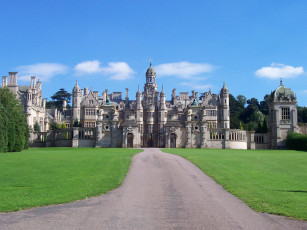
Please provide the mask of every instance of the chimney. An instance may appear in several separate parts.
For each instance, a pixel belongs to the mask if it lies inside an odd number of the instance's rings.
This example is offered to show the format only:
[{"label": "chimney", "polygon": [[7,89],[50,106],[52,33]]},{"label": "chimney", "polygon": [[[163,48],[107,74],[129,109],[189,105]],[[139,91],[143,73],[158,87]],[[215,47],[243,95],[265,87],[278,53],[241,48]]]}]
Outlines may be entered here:
[{"label": "chimney", "polygon": [[17,86],[17,81],[18,73],[16,72],[9,72],[9,80],[8,85],[15,86]]},{"label": "chimney", "polygon": [[129,100],[128,93],[128,88],[124,89],[126,90],[125,102],[127,105]]},{"label": "chimney", "polygon": [[7,76],[2,76],[2,87],[6,87],[7,85]]},{"label": "chimney", "polygon": [[31,76],[31,89],[34,89],[35,87],[36,81],[36,77],[35,76]]},{"label": "chimney", "polygon": [[196,91],[192,90],[192,97],[194,100],[195,96],[195,92]]}]

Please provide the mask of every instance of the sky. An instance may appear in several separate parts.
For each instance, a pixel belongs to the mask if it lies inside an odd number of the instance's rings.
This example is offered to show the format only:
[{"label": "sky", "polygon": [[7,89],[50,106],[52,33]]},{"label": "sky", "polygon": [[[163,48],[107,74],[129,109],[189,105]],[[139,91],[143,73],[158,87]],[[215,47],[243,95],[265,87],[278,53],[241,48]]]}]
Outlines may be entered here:
[{"label": "sky", "polygon": [[71,92],[77,80],[81,88],[87,87],[101,94],[106,88],[111,92],[121,91],[125,96],[125,88],[129,88],[129,99],[134,100],[138,86],[143,89],[146,71],[150,60],[157,73],[156,82],[160,91],[163,86],[169,100],[173,88],[177,88],[177,94],[194,90],[201,94],[210,90],[218,94],[224,82],[233,96],[243,95],[249,98],[256,97],[260,102],[265,95],[276,89],[280,84],[281,77],[285,86],[290,88],[296,93],[299,106],[307,106],[307,1],[295,0],[179,0],[120,0],[88,0],[84,1],[78,0],[11,0],[9,1],[0,1],[0,72],[1,76],[7,76],[10,71],[18,71],[18,85],[30,85],[30,76],[35,76],[42,81],[43,97],[48,99],[61,88]]}]

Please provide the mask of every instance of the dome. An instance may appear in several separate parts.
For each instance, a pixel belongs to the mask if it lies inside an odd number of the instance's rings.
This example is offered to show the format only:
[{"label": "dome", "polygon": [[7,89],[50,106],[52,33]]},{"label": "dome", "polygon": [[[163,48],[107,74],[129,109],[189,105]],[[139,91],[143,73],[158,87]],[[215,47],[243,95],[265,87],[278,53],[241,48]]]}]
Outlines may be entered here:
[{"label": "dome", "polygon": [[284,86],[281,79],[280,85],[276,90],[271,93],[271,101],[296,101],[296,96],[295,96],[293,91],[289,88],[284,87]]},{"label": "dome", "polygon": [[79,86],[78,85],[78,81],[76,81],[76,84],[74,88],[73,89],[74,92],[78,92],[81,91]]},{"label": "dome", "polygon": [[156,75],[156,72],[154,68],[153,68],[151,63],[150,62],[150,67],[147,69],[146,74],[147,75],[151,75],[152,76]]},{"label": "dome", "polygon": [[229,93],[229,91],[225,84],[225,81],[221,90],[221,93]]}]

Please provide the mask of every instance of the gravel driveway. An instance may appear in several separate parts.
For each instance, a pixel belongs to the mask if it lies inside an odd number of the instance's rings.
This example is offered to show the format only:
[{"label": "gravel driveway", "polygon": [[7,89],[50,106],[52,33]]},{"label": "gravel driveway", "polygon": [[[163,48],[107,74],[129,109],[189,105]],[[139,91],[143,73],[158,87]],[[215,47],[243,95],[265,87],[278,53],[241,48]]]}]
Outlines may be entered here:
[{"label": "gravel driveway", "polygon": [[158,149],[152,148],[134,156],[132,164],[126,179],[121,187],[104,195],[66,204],[31,209],[13,213],[0,214],[0,229],[29,229],[33,230],[48,229],[90,229],[140,229],[144,230],[157,229],[204,229],[208,230],[227,229],[253,229],[257,230],[274,229],[278,230],[287,229],[307,229],[307,222],[293,220],[283,217],[257,213],[245,205],[238,199],[227,192],[190,162],[178,156],[163,153]]}]

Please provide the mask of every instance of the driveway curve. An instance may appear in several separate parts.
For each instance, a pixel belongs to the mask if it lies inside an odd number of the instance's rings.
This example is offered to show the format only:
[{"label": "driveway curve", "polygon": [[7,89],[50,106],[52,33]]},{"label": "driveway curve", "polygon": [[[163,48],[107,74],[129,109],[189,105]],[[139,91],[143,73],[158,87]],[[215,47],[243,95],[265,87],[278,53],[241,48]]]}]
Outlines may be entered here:
[{"label": "driveway curve", "polygon": [[229,230],[248,229],[262,230],[271,229],[307,229],[307,222],[294,220],[288,218],[255,212],[235,197],[227,192],[192,163],[178,156],[164,153],[157,149],[146,149],[141,153],[135,155],[128,174],[121,187],[104,195],[66,204],[36,208],[13,213],[0,214],[0,230],[19,229],[66,229],[140,229],[144,230],[157,229],[225,229]]}]

